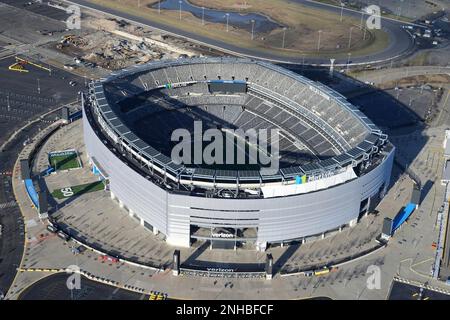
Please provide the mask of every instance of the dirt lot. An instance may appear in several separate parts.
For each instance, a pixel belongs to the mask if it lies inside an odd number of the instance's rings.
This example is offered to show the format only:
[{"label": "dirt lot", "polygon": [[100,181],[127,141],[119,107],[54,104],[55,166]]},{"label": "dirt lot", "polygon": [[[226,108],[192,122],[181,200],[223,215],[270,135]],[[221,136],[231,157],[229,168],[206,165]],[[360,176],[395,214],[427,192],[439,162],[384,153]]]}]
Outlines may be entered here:
[{"label": "dirt lot", "polygon": [[430,85],[432,84],[436,86],[440,84],[450,83],[450,76],[446,74],[442,74],[438,75],[428,75],[412,76],[403,78],[398,81],[392,82],[387,82],[380,85],[380,89],[388,89],[396,87],[414,86],[425,85]]}]

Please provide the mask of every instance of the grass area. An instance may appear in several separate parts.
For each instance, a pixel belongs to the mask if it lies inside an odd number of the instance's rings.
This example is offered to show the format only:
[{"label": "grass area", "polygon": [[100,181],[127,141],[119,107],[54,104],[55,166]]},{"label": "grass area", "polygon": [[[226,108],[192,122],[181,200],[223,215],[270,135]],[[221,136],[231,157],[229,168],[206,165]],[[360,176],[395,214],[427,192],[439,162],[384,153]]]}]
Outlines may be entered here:
[{"label": "grass area", "polygon": [[[345,56],[349,50],[355,55],[362,55],[381,50],[388,45],[388,36],[383,31],[367,32],[364,40],[363,31],[359,28],[361,20],[347,17],[341,22],[339,16],[325,11],[309,8],[302,5],[285,0],[248,0],[245,7],[233,0],[207,0],[204,5],[209,7],[243,12],[255,12],[260,13],[281,24],[288,27],[285,37],[285,47],[282,49],[283,29],[278,28],[268,33],[256,35],[252,42],[249,30],[231,28],[227,33],[225,24],[206,22],[204,27],[201,21],[190,13],[182,11],[180,20],[178,10],[161,10],[161,14],[150,6],[158,1],[152,0],[141,0],[141,6],[137,7],[137,2],[133,0],[88,0],[94,3],[156,22],[240,47],[288,57],[297,57],[301,54],[316,56],[334,54],[336,58]],[[352,27],[352,44],[350,49],[347,48],[350,36],[350,27]],[[318,44],[319,30],[321,30],[321,42],[320,51],[317,50]],[[195,5],[202,5],[202,0],[190,0]]]},{"label": "grass area", "polygon": [[55,167],[55,171],[60,170],[66,170],[76,168],[81,168],[80,163],[78,157],[76,153],[70,153],[72,154],[62,155],[50,156],[50,164],[54,169]]},{"label": "grass area", "polygon": [[416,54],[407,61],[406,61],[405,65],[410,66],[422,66],[427,65],[429,64],[429,60],[430,52],[420,52]]},{"label": "grass area", "polygon": [[96,191],[104,190],[104,185],[103,181],[96,181],[96,182],[85,184],[69,187],[58,189],[55,190],[51,193],[54,198],[60,199],[69,198],[73,196]]}]

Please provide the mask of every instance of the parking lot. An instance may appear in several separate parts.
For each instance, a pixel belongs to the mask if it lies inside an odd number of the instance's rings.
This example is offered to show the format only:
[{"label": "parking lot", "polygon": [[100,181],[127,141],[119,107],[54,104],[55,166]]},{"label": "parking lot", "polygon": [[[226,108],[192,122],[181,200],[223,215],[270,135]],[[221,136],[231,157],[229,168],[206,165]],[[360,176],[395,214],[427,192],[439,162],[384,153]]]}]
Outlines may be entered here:
[{"label": "parking lot", "polygon": [[[63,71],[52,68],[51,74],[45,70],[29,65],[25,66],[29,73],[8,70],[9,66],[17,61],[13,57],[0,60],[0,76],[2,84],[0,88],[0,145],[4,144],[13,133],[41,115],[77,99],[77,93],[80,87],[71,86],[67,83],[72,80],[79,81],[77,78]],[[18,205],[15,201],[11,183],[11,175],[17,155],[27,140],[35,135],[43,128],[60,116],[59,113],[50,113],[24,129],[0,151],[0,223],[2,227],[2,233],[0,239],[0,294],[6,292],[13,280],[23,252],[24,236],[24,226]]]},{"label": "parking lot", "polygon": [[[83,84],[79,78],[61,70],[51,68],[51,72],[29,65],[24,66],[29,72],[10,71],[8,67],[17,61],[12,57],[6,59],[0,60],[0,77],[2,80],[2,85],[0,89],[0,145],[5,141],[10,134],[25,124],[30,120],[41,114],[45,113],[62,105],[77,100],[77,92],[81,90]],[[79,85],[73,87],[68,83],[75,80]]]},{"label": "parking lot", "polygon": [[1,0],[0,2],[19,8],[25,9],[36,14],[43,15],[49,18],[54,19],[60,21],[65,21],[69,15],[62,10],[49,6],[45,3],[39,3],[39,1],[19,0]]},{"label": "parking lot", "polygon": [[38,281],[23,291],[19,298],[21,300],[149,300],[149,295],[141,294],[118,288],[90,280],[81,275],[80,289],[67,290],[66,282],[70,274],[62,273],[52,275],[48,276]]},{"label": "parking lot", "polygon": [[393,280],[392,284],[388,299],[391,300],[450,300],[450,296],[449,295],[432,290],[424,288],[419,287],[415,285],[400,282]]}]

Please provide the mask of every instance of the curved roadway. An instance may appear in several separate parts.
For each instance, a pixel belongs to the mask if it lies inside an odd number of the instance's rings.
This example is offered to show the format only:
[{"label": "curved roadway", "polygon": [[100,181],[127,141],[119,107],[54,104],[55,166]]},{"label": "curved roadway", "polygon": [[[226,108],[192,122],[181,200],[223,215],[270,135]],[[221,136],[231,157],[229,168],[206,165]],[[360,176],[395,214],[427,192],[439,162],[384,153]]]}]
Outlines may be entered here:
[{"label": "curved roadway", "polygon": [[[274,62],[297,64],[305,63],[309,64],[326,65],[330,63],[329,58],[316,57],[312,57],[287,58],[279,55],[261,52],[256,49],[243,48],[227,43],[206,37],[171,26],[166,25],[153,21],[149,18],[140,17],[83,0],[71,0],[66,2],[79,5],[81,7],[87,8],[109,14],[121,19],[125,19],[135,23],[162,30],[176,36],[181,36],[195,42],[232,54],[267,60]],[[402,28],[403,23],[391,19],[383,18],[382,23],[383,30],[387,32],[389,36],[389,44],[384,50],[366,55],[351,57],[351,64],[356,65],[382,62],[399,57],[410,52],[414,47],[414,41],[410,34]],[[341,8],[308,0],[292,0],[295,2],[313,8],[333,12],[340,15]],[[344,10],[344,15],[354,17],[359,19],[361,16],[361,11],[348,10]],[[347,58],[336,59],[335,65],[347,65]]]}]

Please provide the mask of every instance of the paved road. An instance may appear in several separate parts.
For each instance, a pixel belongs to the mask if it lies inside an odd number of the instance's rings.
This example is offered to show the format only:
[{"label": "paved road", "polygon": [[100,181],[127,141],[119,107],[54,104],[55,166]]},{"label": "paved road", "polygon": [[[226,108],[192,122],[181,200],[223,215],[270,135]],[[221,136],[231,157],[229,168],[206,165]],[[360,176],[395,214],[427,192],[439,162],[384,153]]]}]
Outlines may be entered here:
[{"label": "paved road", "polygon": [[[83,0],[73,0],[69,1],[65,0],[65,2],[77,4],[83,7],[89,8],[113,15],[140,24],[163,30],[174,35],[183,37],[195,42],[201,43],[206,45],[229,53],[234,54],[279,62],[299,64],[303,63],[303,57],[295,58],[288,58],[273,54],[266,53],[255,50],[243,48],[220,41],[199,35],[171,26],[164,25],[147,18],[140,17],[109,8]],[[382,19],[382,28],[388,33],[390,42],[387,48],[379,52],[368,55],[352,58],[352,64],[359,64],[380,62],[394,58],[407,53],[413,49],[414,45],[412,37],[401,27],[403,23],[387,19]],[[306,6],[340,14],[340,9],[335,7],[306,0],[293,0],[296,2]],[[306,58],[304,62],[310,64],[329,64],[329,58]],[[355,17],[359,19],[362,13],[346,10],[343,15]],[[347,63],[347,58],[336,59],[336,65]]]},{"label": "paved road", "polygon": [[19,298],[21,300],[148,300],[150,296],[129,291],[93,281],[81,276],[80,285],[80,289],[68,290],[66,283],[70,274],[60,273],[52,275],[48,276],[36,282],[23,291]]},{"label": "paved road", "polygon": [[423,75],[430,75],[445,74],[450,75],[450,67],[430,66],[412,66],[408,67],[394,68],[388,70],[384,69],[373,71],[367,72],[358,77],[361,81],[365,81],[372,82],[376,84],[379,84],[397,80],[407,77]]}]

